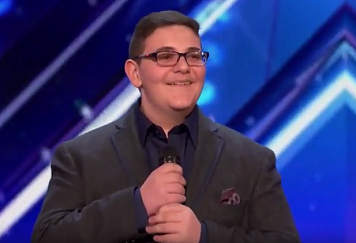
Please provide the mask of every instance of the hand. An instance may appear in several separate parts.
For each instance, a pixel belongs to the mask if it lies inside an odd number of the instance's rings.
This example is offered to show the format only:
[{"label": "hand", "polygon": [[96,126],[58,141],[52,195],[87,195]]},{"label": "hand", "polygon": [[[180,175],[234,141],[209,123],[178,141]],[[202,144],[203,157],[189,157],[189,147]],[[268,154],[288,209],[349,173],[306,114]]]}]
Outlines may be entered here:
[{"label": "hand", "polygon": [[169,204],[162,207],[157,214],[149,218],[149,226],[146,227],[146,232],[150,234],[160,234],[153,237],[154,241],[164,243],[198,243],[200,240],[201,228],[201,224],[197,218],[192,210],[188,207],[181,204]]},{"label": "hand", "polygon": [[182,203],[186,201],[185,192],[185,188],[186,182],[183,176],[183,172],[182,167],[176,164],[172,163],[166,163],[161,166],[152,172],[143,184],[140,189],[141,196],[143,201],[143,203],[149,216],[157,213],[160,208],[164,205],[174,203]]}]

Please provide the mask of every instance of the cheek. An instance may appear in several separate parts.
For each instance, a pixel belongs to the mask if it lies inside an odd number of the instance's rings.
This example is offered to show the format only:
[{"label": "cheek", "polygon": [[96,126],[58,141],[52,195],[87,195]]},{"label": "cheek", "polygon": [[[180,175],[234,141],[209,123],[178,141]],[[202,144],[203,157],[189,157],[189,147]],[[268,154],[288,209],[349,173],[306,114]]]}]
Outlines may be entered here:
[{"label": "cheek", "polygon": [[200,68],[193,69],[193,72],[195,77],[198,82],[204,82],[205,77],[206,73],[206,68],[204,67],[198,67]]},{"label": "cheek", "polygon": [[195,78],[197,83],[197,87],[200,89],[202,89],[204,85],[205,81],[205,70],[199,70],[199,71],[195,73]]},{"label": "cheek", "polygon": [[168,72],[165,70],[161,68],[162,69],[152,68],[146,68],[148,69],[143,72],[142,73],[141,78],[142,84],[148,86],[146,85],[152,86],[159,85],[163,83],[165,83],[165,81],[167,78]]}]

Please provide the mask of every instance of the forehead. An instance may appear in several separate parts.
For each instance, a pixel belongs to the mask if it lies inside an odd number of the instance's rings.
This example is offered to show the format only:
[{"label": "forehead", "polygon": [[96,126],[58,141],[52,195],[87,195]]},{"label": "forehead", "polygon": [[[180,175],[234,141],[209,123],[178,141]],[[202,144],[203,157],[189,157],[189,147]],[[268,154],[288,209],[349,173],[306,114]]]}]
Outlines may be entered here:
[{"label": "forehead", "polygon": [[188,27],[184,26],[176,25],[171,26],[161,27],[155,30],[145,41],[145,52],[153,52],[160,48],[165,47],[170,47],[178,51],[185,51],[192,48],[197,49],[201,48],[201,42],[200,37],[195,34],[193,30]]}]

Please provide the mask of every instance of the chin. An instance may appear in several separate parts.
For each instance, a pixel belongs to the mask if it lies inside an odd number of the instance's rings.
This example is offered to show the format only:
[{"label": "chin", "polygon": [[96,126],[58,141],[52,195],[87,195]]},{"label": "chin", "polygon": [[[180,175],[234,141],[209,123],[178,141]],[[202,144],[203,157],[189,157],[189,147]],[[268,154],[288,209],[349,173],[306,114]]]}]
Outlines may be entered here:
[{"label": "chin", "polygon": [[177,112],[184,111],[185,111],[191,107],[171,107],[172,110]]},{"label": "chin", "polygon": [[180,103],[170,104],[170,108],[175,111],[184,111],[192,108],[193,106],[194,108],[195,103],[187,102],[186,104],[185,102],[183,103],[184,102]]}]

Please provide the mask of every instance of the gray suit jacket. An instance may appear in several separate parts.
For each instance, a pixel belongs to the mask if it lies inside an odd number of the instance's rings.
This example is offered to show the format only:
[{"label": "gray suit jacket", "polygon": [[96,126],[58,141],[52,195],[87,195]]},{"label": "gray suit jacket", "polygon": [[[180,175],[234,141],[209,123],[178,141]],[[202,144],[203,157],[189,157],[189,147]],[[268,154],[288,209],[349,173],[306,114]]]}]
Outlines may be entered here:
[{"label": "gray suit jacket", "polygon": [[[145,157],[145,153],[139,142],[134,120],[134,114],[131,109],[125,116],[114,122],[69,141],[63,143],[56,148],[52,163],[52,176],[44,202],[33,231],[32,243],[106,243],[145,242],[146,235],[138,233],[136,229],[133,192],[136,185],[140,187],[150,173]],[[191,177],[187,179],[186,203],[195,213],[199,220],[204,220],[207,226],[209,243],[235,242],[240,243],[257,243],[300,242],[289,207],[281,187],[281,178],[275,167],[275,157],[272,151],[253,142],[235,131],[212,121],[200,113],[199,116],[198,143],[195,160],[192,170]],[[221,204],[221,193],[227,188],[232,188],[239,200],[234,204]]]}]

